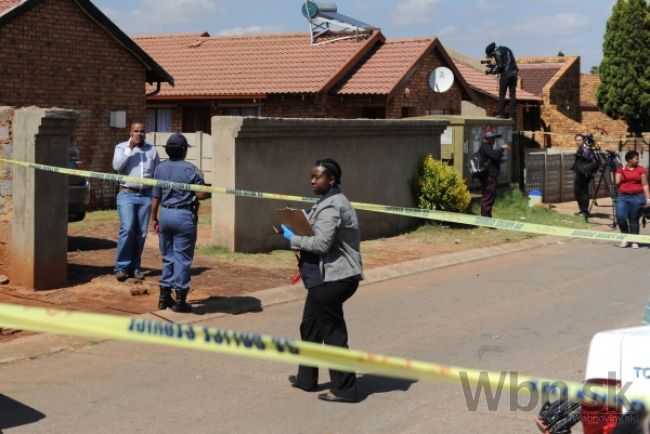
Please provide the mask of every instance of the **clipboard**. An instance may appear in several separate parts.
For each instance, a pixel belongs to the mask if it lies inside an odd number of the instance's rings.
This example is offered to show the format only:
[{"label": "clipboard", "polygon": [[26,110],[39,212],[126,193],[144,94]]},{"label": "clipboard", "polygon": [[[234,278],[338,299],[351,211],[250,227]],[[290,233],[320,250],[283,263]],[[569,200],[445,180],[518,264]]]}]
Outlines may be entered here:
[{"label": "clipboard", "polygon": [[276,211],[277,215],[281,223],[285,225],[297,235],[302,236],[314,236],[313,230],[304,211],[300,209],[288,208],[278,209]]}]

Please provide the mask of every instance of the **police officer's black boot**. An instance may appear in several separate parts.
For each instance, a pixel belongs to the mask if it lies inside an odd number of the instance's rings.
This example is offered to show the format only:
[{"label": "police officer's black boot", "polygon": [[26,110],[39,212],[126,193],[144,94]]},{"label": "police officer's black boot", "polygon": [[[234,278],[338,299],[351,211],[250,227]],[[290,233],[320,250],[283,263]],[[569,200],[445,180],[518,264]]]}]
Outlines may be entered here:
[{"label": "police officer's black boot", "polygon": [[167,308],[173,308],[174,304],[171,294],[171,287],[160,287],[160,291],[158,309],[163,310]]},{"label": "police officer's black boot", "polygon": [[174,312],[186,313],[191,312],[191,306],[186,303],[186,299],[188,292],[187,290],[181,291],[176,289],[176,302],[172,308]]}]

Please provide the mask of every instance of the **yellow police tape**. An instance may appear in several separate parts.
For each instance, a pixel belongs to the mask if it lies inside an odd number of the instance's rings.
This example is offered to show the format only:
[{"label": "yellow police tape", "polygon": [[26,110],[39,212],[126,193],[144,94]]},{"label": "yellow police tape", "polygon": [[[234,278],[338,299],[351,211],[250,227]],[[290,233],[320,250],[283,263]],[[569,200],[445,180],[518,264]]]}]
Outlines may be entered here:
[{"label": "yellow police tape", "polygon": [[[418,218],[494,228],[522,232],[549,235],[605,241],[626,241],[650,244],[650,236],[597,231],[545,225],[484,217],[450,212],[356,202],[350,202],[355,209]],[[0,162],[57,173],[115,182],[132,183],[178,189],[254,198],[309,203],[313,203],[318,199],[311,197],[288,195],[201,185],[182,183],[99,172],[72,169],[0,158]]]},{"label": "yellow police tape", "polygon": [[381,375],[400,378],[433,381],[443,381],[462,384],[464,388],[482,386],[492,391],[510,390],[516,394],[552,400],[560,398],[592,404],[606,405],[637,409],[650,408],[650,396],[640,394],[632,395],[622,389],[526,376],[513,372],[489,372],[387,356],[325,345],[230,330],[140,318],[67,311],[47,308],[0,304],[0,326],[25,330],[120,340],[223,353],[260,359]]}]

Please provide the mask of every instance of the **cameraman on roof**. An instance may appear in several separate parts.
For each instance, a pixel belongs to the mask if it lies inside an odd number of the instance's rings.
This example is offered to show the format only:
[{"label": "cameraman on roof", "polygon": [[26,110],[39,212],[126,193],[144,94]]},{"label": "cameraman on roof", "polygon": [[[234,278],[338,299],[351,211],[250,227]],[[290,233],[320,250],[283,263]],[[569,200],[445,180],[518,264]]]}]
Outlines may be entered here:
[{"label": "cameraman on roof", "polygon": [[[486,57],[494,59],[494,63],[485,70],[486,74],[499,74],[499,89],[498,112],[494,117],[503,118],[516,118],[516,88],[518,76],[518,68],[512,51],[508,47],[502,46],[497,46],[494,41],[486,47],[485,51]],[[510,110],[509,115],[505,111],[505,93],[509,88]]]}]

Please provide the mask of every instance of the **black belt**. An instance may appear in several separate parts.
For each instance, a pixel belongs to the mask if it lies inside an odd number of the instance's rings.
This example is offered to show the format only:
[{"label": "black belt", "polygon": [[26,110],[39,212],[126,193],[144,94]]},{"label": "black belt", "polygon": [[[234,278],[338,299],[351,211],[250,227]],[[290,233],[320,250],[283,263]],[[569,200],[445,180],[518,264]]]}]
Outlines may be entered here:
[{"label": "black belt", "polygon": [[141,188],[137,188],[124,186],[120,186],[119,189],[122,192],[126,192],[139,193],[148,192],[151,188],[152,187]]},{"label": "black belt", "polygon": [[172,209],[178,209],[193,210],[193,205],[177,205],[173,206],[161,205],[163,208]]}]

